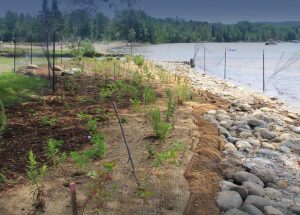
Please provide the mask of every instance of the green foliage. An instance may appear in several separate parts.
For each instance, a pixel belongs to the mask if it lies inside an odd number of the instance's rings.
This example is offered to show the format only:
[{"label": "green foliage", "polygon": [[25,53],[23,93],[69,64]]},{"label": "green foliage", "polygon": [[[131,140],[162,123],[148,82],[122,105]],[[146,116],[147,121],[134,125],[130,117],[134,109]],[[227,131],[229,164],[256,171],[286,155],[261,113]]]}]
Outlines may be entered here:
[{"label": "green foliage", "polygon": [[155,165],[157,167],[161,166],[164,162],[168,161],[172,162],[176,164],[178,162],[179,154],[179,153],[185,149],[185,147],[182,143],[176,142],[174,142],[170,149],[165,152],[161,153],[160,153],[156,156]]},{"label": "green foliage", "polygon": [[117,88],[117,84],[114,82],[109,82],[109,83],[102,87],[101,87],[99,95],[101,101],[103,101],[107,98],[111,97],[115,92]]},{"label": "green foliage", "polygon": [[83,154],[80,154],[76,151],[74,151],[70,153],[73,160],[80,168],[83,168],[89,161],[89,157],[88,159],[87,155]]},{"label": "green foliage", "polygon": [[141,104],[141,100],[137,99],[130,99],[130,102],[133,107],[134,111],[134,112],[138,112],[140,108]]},{"label": "green foliage", "polygon": [[88,157],[94,159],[99,158],[103,158],[104,154],[105,155],[107,148],[105,142],[105,138],[103,134],[101,133],[99,133],[95,135],[91,138],[91,142],[92,144],[93,145],[91,150],[87,150],[83,153]]},{"label": "green foliage", "polygon": [[155,156],[155,152],[153,146],[150,144],[148,144],[146,148],[147,148],[148,156],[149,158],[153,158]]},{"label": "green foliage", "polygon": [[94,57],[96,53],[95,47],[94,47],[92,42],[88,39],[86,39],[82,41],[81,44],[81,48],[84,56],[89,57]]},{"label": "green foliage", "polygon": [[59,147],[65,142],[61,140],[57,140],[50,138],[47,142],[48,147],[46,153],[46,154],[52,165],[56,166],[62,162],[64,162],[65,161],[67,157],[66,153],[61,153],[59,149]]},{"label": "green foliage", "polygon": [[86,121],[91,119],[91,116],[86,113],[82,112],[78,114],[77,113],[77,118],[80,120]]},{"label": "green foliage", "polygon": [[176,105],[173,99],[172,92],[173,91],[168,90],[167,93],[168,100],[166,114],[165,113],[166,117],[166,121],[169,122],[170,122],[170,120],[173,116],[175,112],[176,108]]},{"label": "green foliage", "polygon": [[143,94],[144,104],[147,105],[148,105],[155,102],[156,100],[156,94],[154,90],[149,87],[145,87],[144,90]]},{"label": "green foliage", "polygon": [[9,181],[0,171],[0,185],[7,184]]},{"label": "green foliage", "polygon": [[36,158],[32,151],[29,152],[29,153],[27,169],[27,174],[31,181],[35,187],[35,191],[33,193],[33,197],[35,200],[35,204],[36,208],[43,208],[45,203],[44,204],[43,195],[43,185],[46,174],[48,169],[46,165],[43,165],[40,169],[38,166],[38,162],[37,164]]},{"label": "green foliage", "polygon": [[115,161],[111,162],[104,162],[103,165],[104,168],[106,173],[112,174],[110,173],[112,173],[114,168],[115,168],[116,164],[116,162]]},{"label": "green foliage", "polygon": [[47,126],[54,126],[58,123],[58,119],[54,117],[51,117],[45,116],[41,118],[40,121],[42,125]]},{"label": "green foliage", "polygon": [[134,56],[133,60],[135,64],[139,67],[142,67],[144,65],[145,61],[144,57],[140,55],[135,55],[137,56]]},{"label": "green foliage", "polygon": [[96,119],[90,119],[87,123],[87,125],[86,123],[87,128],[91,134],[95,134],[97,131],[98,123]]},{"label": "green foliage", "polygon": [[161,114],[159,109],[155,109],[150,112],[150,114],[152,125],[157,137],[158,138],[162,140],[166,139],[168,136],[170,129],[171,131],[172,125],[168,123],[167,123],[162,120]]},{"label": "green foliage", "polygon": [[124,124],[128,123],[128,118],[124,117],[121,117],[121,123]]},{"label": "green foliage", "polygon": [[192,92],[190,88],[187,84],[178,84],[176,87],[175,92],[177,99],[178,104],[181,105],[182,105],[184,101],[191,100],[192,100]]}]

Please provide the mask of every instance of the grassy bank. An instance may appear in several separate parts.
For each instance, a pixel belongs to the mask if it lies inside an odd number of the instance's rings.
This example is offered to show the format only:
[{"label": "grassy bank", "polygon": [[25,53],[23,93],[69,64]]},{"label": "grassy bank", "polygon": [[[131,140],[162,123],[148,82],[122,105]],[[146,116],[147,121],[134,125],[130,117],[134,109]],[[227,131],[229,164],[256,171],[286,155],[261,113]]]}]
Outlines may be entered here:
[{"label": "grassy bank", "polygon": [[0,74],[0,98],[4,104],[6,106],[18,103],[23,102],[30,98],[31,95],[38,94],[41,90],[47,84],[45,80],[38,78],[29,77],[21,75],[16,74],[11,72],[7,72]]}]

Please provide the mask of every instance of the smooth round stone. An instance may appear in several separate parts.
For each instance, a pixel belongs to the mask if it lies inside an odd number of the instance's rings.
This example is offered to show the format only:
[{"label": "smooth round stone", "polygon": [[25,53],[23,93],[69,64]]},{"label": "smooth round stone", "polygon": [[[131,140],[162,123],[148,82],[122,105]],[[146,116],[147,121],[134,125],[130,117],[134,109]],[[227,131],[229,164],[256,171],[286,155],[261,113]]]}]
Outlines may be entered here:
[{"label": "smooth round stone", "polygon": [[218,114],[217,113],[216,118],[219,122],[227,120],[230,120],[231,118],[229,115],[225,114]]},{"label": "smooth round stone", "polygon": [[244,212],[250,215],[264,215],[259,209],[254,206],[250,204],[246,204],[246,205],[244,204],[240,209]]},{"label": "smooth round stone", "polygon": [[239,140],[241,141],[237,141],[235,145],[236,145],[236,146],[239,150],[252,149],[253,149],[253,146],[251,144],[244,140]]},{"label": "smooth round stone", "polygon": [[228,129],[230,129],[232,125],[232,120],[224,120],[220,122],[220,125],[225,128]]},{"label": "smooth round stone", "polygon": [[237,187],[233,187],[229,190],[234,191],[235,191],[239,193],[243,200],[245,200],[248,195],[248,191],[246,187],[242,186],[235,186]]},{"label": "smooth round stone", "polygon": [[290,125],[290,129],[297,134],[300,134],[300,127],[296,127],[292,125],[291,127]]},{"label": "smooth round stone", "polygon": [[269,131],[268,129],[264,128],[261,128],[257,129],[259,132],[262,138],[265,139],[270,140],[276,138],[278,136],[277,133]]},{"label": "smooth round stone", "polygon": [[273,144],[265,142],[262,142],[261,145],[263,148],[272,149],[270,150],[275,150],[275,146]]},{"label": "smooth round stone", "polygon": [[251,173],[255,175],[262,180],[265,184],[274,182],[274,175],[276,175],[275,171],[273,169],[262,166],[257,165],[253,167],[250,172]]},{"label": "smooth round stone", "polygon": [[252,119],[248,120],[248,123],[250,127],[258,127],[265,128],[266,127],[266,123],[263,121],[255,119]]},{"label": "smooth round stone", "polygon": [[249,204],[253,205],[259,209],[259,210],[264,211],[264,207],[266,206],[270,206],[271,205],[271,201],[265,198],[259,196],[249,195],[246,199],[244,203],[245,205],[248,204]]},{"label": "smooth round stone", "polygon": [[271,206],[265,206],[264,209],[264,213],[267,215],[284,215],[281,211]]},{"label": "smooth round stone", "polygon": [[276,186],[280,189],[286,189],[288,186],[288,182],[283,180],[279,180],[276,184]]},{"label": "smooth round stone", "polygon": [[242,131],[239,135],[240,138],[245,139],[250,138],[248,137],[253,137],[253,134],[251,132],[247,131]]},{"label": "smooth round stone", "polygon": [[208,114],[214,115],[218,112],[216,110],[211,110],[206,113]]},{"label": "smooth round stone", "polygon": [[224,145],[225,151],[229,152],[233,152],[237,151],[237,148],[233,145],[235,144],[229,143],[227,143]]},{"label": "smooth round stone", "polygon": [[247,188],[248,192],[249,195],[262,196],[264,196],[264,191],[263,187],[257,184],[250,181],[247,181],[242,184],[242,185]]},{"label": "smooth round stone", "polygon": [[228,137],[227,140],[232,143],[234,144],[238,141],[242,139],[239,138],[233,137]]},{"label": "smooth round stone", "polygon": [[291,149],[285,146],[281,146],[277,148],[278,151],[284,153],[288,154],[289,153],[291,152]]},{"label": "smooth round stone", "polygon": [[294,213],[298,215],[300,215],[300,206],[291,206],[289,209]]},{"label": "smooth round stone", "polygon": [[248,215],[248,214],[238,209],[234,209],[236,208],[229,210],[228,211],[223,214],[225,215]]},{"label": "smooth round stone", "polygon": [[229,181],[223,180],[222,179],[221,185],[221,189],[222,191],[226,191],[227,189],[227,191],[234,187],[235,187],[239,186]]},{"label": "smooth round stone", "polygon": [[248,141],[252,146],[257,147],[261,147],[261,144],[259,140],[251,139],[247,139],[247,143]]},{"label": "smooth round stone", "polygon": [[276,151],[269,149],[258,149],[256,152],[256,153],[269,156],[275,156],[276,157],[280,155],[280,153]]},{"label": "smooth round stone", "polygon": [[218,197],[217,199],[217,203],[219,207],[220,208],[224,211],[234,208],[238,208],[242,205],[243,201],[239,193],[235,191],[224,191],[220,192]]},{"label": "smooth round stone", "polygon": [[262,186],[264,186],[264,183],[256,176],[250,173],[243,171],[239,171],[235,173],[232,177],[234,181],[240,184],[242,184],[244,182],[249,181],[253,182]]},{"label": "smooth round stone", "polygon": [[290,187],[288,188],[289,192],[290,192],[298,194],[300,194],[300,187]]},{"label": "smooth round stone", "polygon": [[251,105],[250,105],[246,103],[244,104],[242,104],[238,106],[238,110],[239,109],[242,111],[248,112],[249,111],[252,109]]},{"label": "smooth round stone", "polygon": [[278,199],[282,197],[282,193],[276,189],[269,187],[268,187],[264,189],[264,197],[271,199]]}]

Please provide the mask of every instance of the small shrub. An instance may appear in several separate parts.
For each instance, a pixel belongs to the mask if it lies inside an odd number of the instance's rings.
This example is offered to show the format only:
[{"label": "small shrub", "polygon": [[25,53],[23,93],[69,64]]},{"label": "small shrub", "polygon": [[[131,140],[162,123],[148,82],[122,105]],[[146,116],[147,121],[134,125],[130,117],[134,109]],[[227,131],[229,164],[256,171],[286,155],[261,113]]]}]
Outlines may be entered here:
[{"label": "small shrub", "polygon": [[74,162],[81,168],[82,168],[89,162],[89,158],[84,154],[80,154],[76,151],[74,151],[70,153],[71,156]]},{"label": "small shrub", "polygon": [[103,158],[104,154],[105,155],[107,147],[106,146],[105,142],[105,138],[103,134],[102,133],[98,133],[92,137],[91,142],[93,146],[91,150],[87,150],[83,153],[89,158],[95,159],[98,158]]},{"label": "small shrub", "polygon": [[128,123],[128,118],[124,117],[121,117],[121,123],[124,124]]},{"label": "small shrub", "polygon": [[67,157],[66,153],[61,153],[59,149],[59,148],[64,142],[61,140],[49,139],[47,142],[48,146],[46,154],[52,165],[56,166],[62,162],[64,162],[65,161]]},{"label": "small shrub", "polygon": [[138,99],[130,99],[130,102],[133,107],[134,111],[134,112],[138,112],[140,108],[141,104],[141,101]]},{"label": "small shrub", "polygon": [[149,158],[153,158],[155,156],[155,152],[152,145],[150,144],[148,144],[147,147],[148,156]]},{"label": "small shrub", "polygon": [[185,149],[183,148],[185,148],[183,144],[178,142],[174,142],[170,149],[168,151],[158,154],[155,161],[155,166],[157,167],[163,164],[164,162],[169,161],[170,161],[176,164],[178,163],[179,153]]},{"label": "small shrub", "polygon": [[27,174],[31,181],[35,187],[35,189],[33,193],[33,197],[35,201],[35,207],[38,209],[43,209],[45,206],[45,202],[43,196],[43,184],[47,171],[47,167],[48,166],[44,165],[40,168],[38,166],[38,162],[37,164],[36,158],[32,151],[29,152],[29,153],[27,169]]},{"label": "small shrub", "polygon": [[173,116],[175,112],[176,108],[176,105],[173,99],[172,93],[169,89],[167,92],[167,94],[168,100],[166,114],[166,121],[169,122],[170,122],[170,120]]},{"label": "small shrub", "polygon": [[97,131],[98,123],[96,119],[90,119],[87,123],[86,125],[88,130],[91,134],[95,134]]},{"label": "small shrub", "polygon": [[144,104],[147,105],[148,105],[156,101],[156,94],[154,90],[148,87],[147,86],[144,90],[143,94]]},{"label": "small shrub", "polygon": [[191,100],[192,100],[192,94],[191,90],[189,86],[185,84],[181,84],[183,85],[177,85],[176,88],[176,95],[178,104],[182,105],[184,101]]},{"label": "small shrub", "polygon": [[82,112],[78,114],[77,113],[77,118],[80,120],[86,121],[91,119],[91,116],[86,113]]},{"label": "small shrub", "polygon": [[156,133],[157,138],[161,139],[162,140],[166,139],[172,127],[171,124],[167,123],[162,120],[160,110],[158,109],[156,109],[152,111],[151,110],[150,115],[151,119],[153,128],[155,133]]},{"label": "small shrub", "polygon": [[54,117],[52,117],[45,116],[41,118],[41,124],[45,126],[54,126],[58,123],[58,119]]},{"label": "small shrub", "polygon": [[9,181],[0,171],[0,185],[2,185],[8,183]]},{"label": "small shrub", "polygon": [[133,60],[135,64],[139,67],[142,67],[144,65],[145,61],[144,57],[140,55],[135,55],[137,56],[134,56]]}]

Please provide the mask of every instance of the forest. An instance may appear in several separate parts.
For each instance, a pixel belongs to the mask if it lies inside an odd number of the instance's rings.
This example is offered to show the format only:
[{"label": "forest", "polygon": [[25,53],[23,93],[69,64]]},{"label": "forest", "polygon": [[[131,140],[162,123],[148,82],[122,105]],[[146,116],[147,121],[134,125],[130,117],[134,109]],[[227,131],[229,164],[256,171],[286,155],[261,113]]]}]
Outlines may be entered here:
[{"label": "forest", "polygon": [[114,17],[110,18],[105,15],[101,12],[92,11],[87,9],[80,9],[65,13],[60,12],[57,1],[53,1],[52,5],[43,5],[41,11],[36,15],[27,14],[8,11],[2,16],[0,16],[0,37],[5,41],[11,41],[14,36],[21,42],[27,42],[32,40],[35,42],[40,42],[44,40],[44,26],[48,23],[55,23],[56,32],[60,35],[58,39],[68,40],[71,38],[78,38],[102,41],[120,40],[124,40],[148,43],[168,43],[191,42],[199,42],[203,41],[214,42],[265,41],[271,38],[280,41],[290,41],[299,39],[300,35],[300,25],[294,25],[270,23],[253,23],[245,21],[232,24],[211,23],[198,21],[186,20],[178,18],[159,18],[151,17],[143,11],[128,9],[120,11],[116,11]]}]

